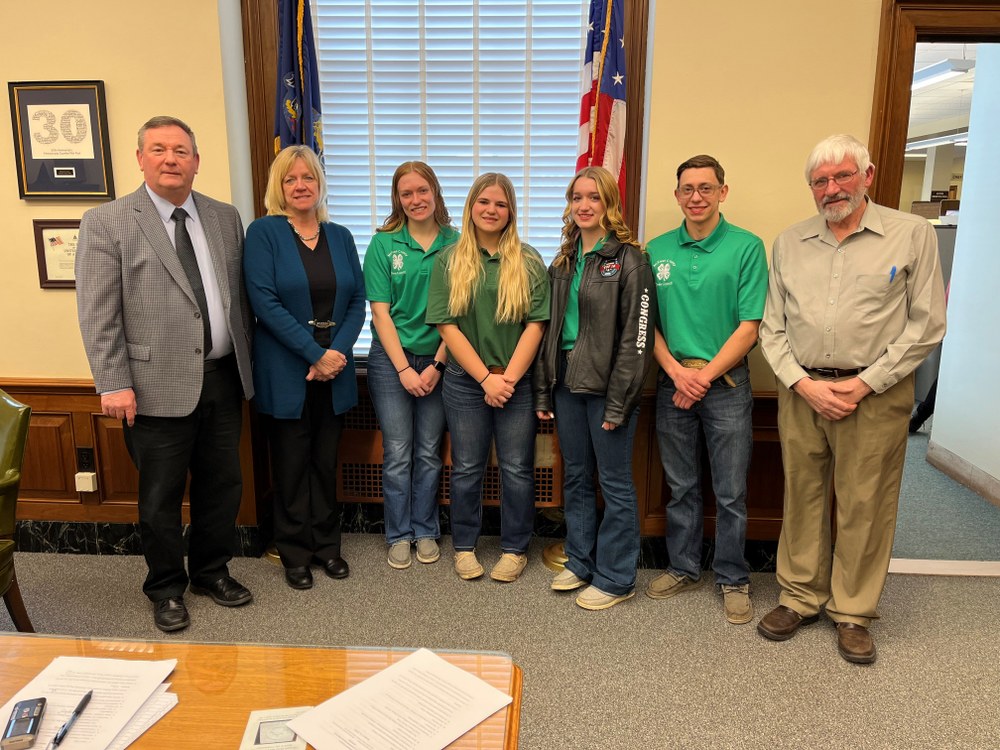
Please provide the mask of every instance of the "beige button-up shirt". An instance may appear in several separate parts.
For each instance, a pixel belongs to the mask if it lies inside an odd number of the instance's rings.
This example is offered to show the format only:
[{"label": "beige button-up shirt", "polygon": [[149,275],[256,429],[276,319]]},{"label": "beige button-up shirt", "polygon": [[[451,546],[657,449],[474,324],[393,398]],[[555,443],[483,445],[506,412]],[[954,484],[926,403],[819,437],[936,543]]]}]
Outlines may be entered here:
[{"label": "beige button-up shirt", "polygon": [[875,204],[869,200],[858,229],[838,243],[821,214],[792,226],[776,238],[772,253],[767,303],[760,331],[761,349],[780,382],[789,388],[806,375],[805,368],[864,368],[859,377],[879,394],[912,372],[943,338],[945,331],[945,297],[934,229],[925,219]]}]

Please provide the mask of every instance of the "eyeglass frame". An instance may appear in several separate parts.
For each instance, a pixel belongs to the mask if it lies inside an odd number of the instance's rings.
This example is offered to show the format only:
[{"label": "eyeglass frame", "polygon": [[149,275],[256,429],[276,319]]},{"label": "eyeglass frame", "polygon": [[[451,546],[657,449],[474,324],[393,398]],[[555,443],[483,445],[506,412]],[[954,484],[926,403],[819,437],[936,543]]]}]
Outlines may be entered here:
[{"label": "eyeglass frame", "polygon": [[[710,198],[725,187],[725,185],[709,185],[708,183],[696,186],[687,185],[679,186],[676,190],[677,193],[685,198],[690,199],[696,192],[704,198]],[[708,188],[708,192],[704,191]],[[684,192],[688,190],[691,192]]]},{"label": "eyeglass frame", "polygon": [[812,190],[816,191],[825,190],[832,180],[837,186],[842,186],[846,184],[862,170],[857,169],[849,173],[844,172],[836,174],[831,177],[823,177],[808,181],[808,184]]}]

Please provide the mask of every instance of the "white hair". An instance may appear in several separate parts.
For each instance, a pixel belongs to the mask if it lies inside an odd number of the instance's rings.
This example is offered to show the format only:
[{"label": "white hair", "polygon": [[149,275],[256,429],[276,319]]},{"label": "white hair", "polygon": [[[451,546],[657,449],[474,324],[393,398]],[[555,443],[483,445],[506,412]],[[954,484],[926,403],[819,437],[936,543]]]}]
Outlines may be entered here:
[{"label": "white hair", "polygon": [[845,134],[840,134],[827,137],[815,146],[807,160],[805,168],[806,181],[809,182],[814,171],[824,164],[838,164],[848,156],[855,162],[860,172],[865,173],[872,164],[869,152],[865,145],[851,135]]}]

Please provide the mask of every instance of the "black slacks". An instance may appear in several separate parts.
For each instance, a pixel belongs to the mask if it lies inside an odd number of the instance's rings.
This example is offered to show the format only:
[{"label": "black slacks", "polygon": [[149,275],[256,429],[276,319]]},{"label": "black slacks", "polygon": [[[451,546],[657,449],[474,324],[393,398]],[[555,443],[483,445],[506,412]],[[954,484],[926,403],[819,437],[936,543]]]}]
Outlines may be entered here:
[{"label": "black slacks", "polygon": [[[156,417],[137,415],[133,426],[124,428],[126,445],[139,473],[139,519],[142,547],[149,570],[142,590],[152,602],[183,594],[190,580],[197,585],[207,585],[228,574],[227,566],[236,549],[235,525],[241,502],[242,488],[239,453],[243,395],[234,359],[213,371],[205,373],[201,396],[195,410],[186,417]],[[188,559],[189,574],[185,572],[181,509],[185,486],[189,472],[191,524]]]},{"label": "black slacks", "polygon": [[344,422],[343,415],[334,415],[330,382],[308,382],[302,416],[298,419],[268,418],[273,486],[275,491],[274,542],[285,567],[303,567],[314,561],[322,562],[341,555],[341,511],[337,498],[337,453]]}]

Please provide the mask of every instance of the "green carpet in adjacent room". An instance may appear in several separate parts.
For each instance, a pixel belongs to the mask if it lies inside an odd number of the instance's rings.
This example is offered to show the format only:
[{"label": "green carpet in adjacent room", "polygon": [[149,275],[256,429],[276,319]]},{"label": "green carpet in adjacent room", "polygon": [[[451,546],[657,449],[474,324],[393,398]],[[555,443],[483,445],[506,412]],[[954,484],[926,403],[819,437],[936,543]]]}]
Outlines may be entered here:
[{"label": "green carpet in adjacent room", "polygon": [[893,554],[894,558],[939,560],[1000,561],[1000,508],[945,475],[926,461],[929,431],[922,431],[909,437],[900,500]]}]

